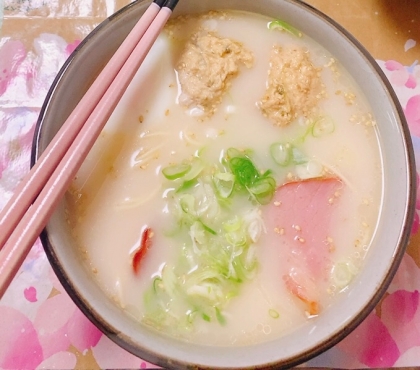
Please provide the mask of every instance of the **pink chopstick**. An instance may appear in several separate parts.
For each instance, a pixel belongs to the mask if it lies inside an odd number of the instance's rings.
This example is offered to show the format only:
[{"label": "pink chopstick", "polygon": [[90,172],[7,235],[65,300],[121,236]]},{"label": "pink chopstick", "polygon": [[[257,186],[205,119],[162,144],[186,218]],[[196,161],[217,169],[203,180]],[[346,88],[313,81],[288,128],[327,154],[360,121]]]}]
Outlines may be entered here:
[{"label": "pink chopstick", "polygon": [[16,189],[14,194],[0,215],[0,298],[1,298],[27,255],[31,247],[45,226],[100,133],[105,124],[170,16],[178,0],[155,0],[149,7],[100,74],[31,170]]}]

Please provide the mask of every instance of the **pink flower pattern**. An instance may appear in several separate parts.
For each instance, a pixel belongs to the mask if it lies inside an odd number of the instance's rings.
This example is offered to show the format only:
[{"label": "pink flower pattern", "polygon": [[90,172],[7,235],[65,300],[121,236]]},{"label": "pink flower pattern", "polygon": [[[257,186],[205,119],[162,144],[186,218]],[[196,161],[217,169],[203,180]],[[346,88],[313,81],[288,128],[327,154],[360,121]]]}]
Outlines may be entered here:
[{"label": "pink flower pattern", "polygon": [[400,355],[400,352],[394,339],[385,325],[375,312],[373,312],[350,335],[340,343],[338,345],[339,348],[348,353],[356,354],[359,361],[363,364],[369,367],[380,367],[384,368],[393,366]]},{"label": "pink flower pattern", "polygon": [[385,63],[385,69],[393,73],[389,77],[390,81],[395,85],[400,86],[404,86],[408,88],[412,89],[416,88],[417,84],[416,78],[413,73],[415,68],[418,63],[417,59],[410,67],[405,67],[400,63],[393,60],[390,60]]},{"label": "pink flower pattern", "polygon": [[411,133],[416,136],[420,138],[420,94],[418,95],[414,95],[408,100],[404,110],[408,125],[409,125]]},{"label": "pink flower pattern", "polygon": [[[83,355],[89,351],[95,354],[95,359],[101,368],[146,368],[152,366],[120,348],[103,335],[82,313],[71,300],[51,270],[39,241],[32,249],[16,278],[0,302],[0,369],[25,369],[72,368],[76,367],[77,359],[72,348]],[[17,184],[29,168],[29,160],[35,124],[40,106],[54,77],[65,60],[79,44],[78,40],[68,44],[59,36],[50,34],[41,34],[34,42],[37,55],[27,52],[20,41],[6,40],[0,48],[0,209],[4,206]],[[36,109],[30,104],[25,105],[29,101],[34,101]],[[23,89],[27,92],[23,95],[19,92]],[[48,57],[44,56],[48,50]]]},{"label": "pink flower pattern", "polygon": [[[150,368],[152,365],[130,354],[116,345],[99,331],[81,312],[73,303],[53,273],[38,240],[34,246],[10,288],[0,302],[0,369],[24,369],[75,368],[78,360],[76,353],[83,355],[90,353],[100,368]],[[56,73],[70,53],[79,45],[79,39],[67,44],[59,35],[43,34],[34,39],[33,51],[28,51],[19,40],[4,40],[0,45],[0,209],[4,206],[19,181],[27,170],[34,127],[40,106]],[[407,253],[379,309],[374,310],[357,329],[336,346],[308,363],[326,367],[371,367],[420,366],[420,268]],[[395,61],[378,62],[395,88],[404,110],[413,138],[416,154],[420,156],[420,66],[415,62],[408,68]],[[417,214],[412,231],[416,235],[419,229],[419,215]],[[420,212],[420,194],[419,186],[416,207]]]},{"label": "pink flower pattern", "polygon": [[369,367],[389,368],[395,366],[411,366],[418,365],[418,362],[403,362],[404,354],[409,354],[409,359],[415,353],[420,354],[420,294],[419,290],[420,284],[420,270],[411,257],[406,254],[396,275],[381,305],[381,313],[374,311],[347,337],[336,346],[343,352],[354,357],[355,363],[359,363]]}]

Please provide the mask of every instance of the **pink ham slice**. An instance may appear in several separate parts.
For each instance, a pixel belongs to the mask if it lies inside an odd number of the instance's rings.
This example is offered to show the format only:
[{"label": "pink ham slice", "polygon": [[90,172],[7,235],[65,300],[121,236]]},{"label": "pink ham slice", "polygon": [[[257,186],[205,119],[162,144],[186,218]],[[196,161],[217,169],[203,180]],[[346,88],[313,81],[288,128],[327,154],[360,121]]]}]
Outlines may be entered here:
[{"label": "pink ham slice", "polygon": [[279,255],[283,263],[282,279],[288,291],[305,303],[307,312],[311,315],[319,314],[319,287],[327,280],[331,264],[330,256],[334,249],[334,245],[331,236],[331,221],[339,204],[339,199],[343,190],[343,183],[337,178],[323,178],[292,182],[279,187],[276,191],[273,201],[263,210],[267,228],[268,243],[270,247],[279,248]]}]

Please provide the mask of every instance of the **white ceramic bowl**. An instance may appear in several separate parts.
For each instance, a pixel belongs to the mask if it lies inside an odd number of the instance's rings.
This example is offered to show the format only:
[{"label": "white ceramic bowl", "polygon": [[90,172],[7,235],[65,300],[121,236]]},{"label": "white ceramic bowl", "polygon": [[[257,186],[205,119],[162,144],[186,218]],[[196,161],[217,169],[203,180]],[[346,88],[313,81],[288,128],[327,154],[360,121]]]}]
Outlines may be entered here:
[{"label": "white ceramic bowl", "polygon": [[[320,317],[307,323],[291,334],[273,341],[246,347],[220,348],[191,344],[169,338],[133,321],[108,299],[81,264],[72,245],[73,241],[66,224],[63,204],[58,208],[42,235],[42,241],[52,266],[69,294],[85,314],[108,336],[122,347],[144,359],[166,368],[181,369],[205,368],[210,369],[231,369],[287,367],[301,363],[331,347],[353,330],[377,304],[390,282],[404,253],[409,236],[414,212],[415,192],[415,167],[409,132],[400,106],[386,79],[373,59],[345,30],[321,13],[299,1],[289,0],[180,0],[175,14],[228,8],[245,10],[281,18],[310,36],[333,54],[351,74],[367,96],[377,120],[377,127],[383,161],[383,172],[384,194],[378,229],[365,262],[365,267],[351,285],[346,296],[324,312]],[[149,1],[137,1],[106,20],[89,35],[70,57],[56,79],[48,95],[39,119],[34,144],[33,161],[39,156],[98,73],[104,62],[108,60],[135,22],[148,6]]]}]

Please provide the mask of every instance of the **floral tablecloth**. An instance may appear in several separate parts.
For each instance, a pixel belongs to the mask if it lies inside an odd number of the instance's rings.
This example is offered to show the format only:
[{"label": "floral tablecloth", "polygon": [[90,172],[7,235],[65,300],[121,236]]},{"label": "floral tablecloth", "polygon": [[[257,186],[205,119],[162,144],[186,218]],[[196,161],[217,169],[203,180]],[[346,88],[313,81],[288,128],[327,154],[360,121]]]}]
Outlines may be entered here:
[{"label": "floral tablecloth", "polygon": [[[83,38],[102,20],[128,2],[108,0],[0,0],[0,209],[5,205],[19,181],[28,170],[31,146],[34,128],[41,105],[50,85],[62,64]],[[152,368],[153,365],[135,357],[117,346],[90,323],[69,298],[52,271],[39,241],[37,241],[12,284],[0,302],[0,369],[41,369]],[[350,368],[420,366],[420,235],[419,226],[420,194],[416,203],[418,211],[413,227],[411,244],[393,281],[381,303],[351,335],[334,347],[305,365],[315,367]],[[420,164],[420,67],[417,60],[412,60],[410,65],[404,65],[398,62],[398,56],[415,47],[420,40],[408,39],[396,54],[395,60],[377,60],[397,93],[410,127],[416,156]]]}]

